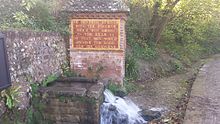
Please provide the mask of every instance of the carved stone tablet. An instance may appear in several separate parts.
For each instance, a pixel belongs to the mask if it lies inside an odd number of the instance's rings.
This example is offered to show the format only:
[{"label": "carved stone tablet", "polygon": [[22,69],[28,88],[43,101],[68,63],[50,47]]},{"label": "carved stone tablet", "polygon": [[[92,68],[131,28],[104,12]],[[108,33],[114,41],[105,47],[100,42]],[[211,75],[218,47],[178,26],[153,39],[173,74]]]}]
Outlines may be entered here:
[{"label": "carved stone tablet", "polygon": [[120,48],[120,20],[118,19],[111,20],[95,19],[73,19],[72,22],[72,31],[73,37],[72,35],[73,43],[73,48],[76,49],[96,50],[119,50]]}]

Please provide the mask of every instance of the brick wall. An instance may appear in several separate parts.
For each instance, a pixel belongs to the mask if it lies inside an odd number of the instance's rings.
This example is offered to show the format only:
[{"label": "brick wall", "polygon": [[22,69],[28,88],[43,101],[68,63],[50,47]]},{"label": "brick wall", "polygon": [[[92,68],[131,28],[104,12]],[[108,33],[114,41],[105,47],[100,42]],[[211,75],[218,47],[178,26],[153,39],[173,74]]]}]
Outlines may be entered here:
[{"label": "brick wall", "polygon": [[66,44],[63,37],[58,33],[45,32],[25,31],[4,31],[1,33],[5,34],[6,40],[7,50],[9,62],[10,73],[13,85],[17,86],[21,86],[19,99],[20,103],[19,106],[22,108],[27,107],[29,103],[28,92],[30,88],[30,83],[41,82],[48,75],[57,73],[61,73],[61,65],[66,62]]},{"label": "brick wall", "polygon": [[95,50],[75,50],[72,46],[72,39],[70,39],[70,63],[72,70],[74,70],[88,77],[90,76],[90,72],[89,72],[88,68],[92,66],[94,70],[99,66],[100,66],[104,67],[103,71],[100,74],[101,79],[105,81],[111,80],[119,83],[122,84],[125,73],[125,58],[126,40],[125,27],[126,17],[127,17],[125,13],[75,13],[77,14],[73,14],[72,19],[120,19],[120,50],[115,50],[109,51],[103,50],[105,51]]}]

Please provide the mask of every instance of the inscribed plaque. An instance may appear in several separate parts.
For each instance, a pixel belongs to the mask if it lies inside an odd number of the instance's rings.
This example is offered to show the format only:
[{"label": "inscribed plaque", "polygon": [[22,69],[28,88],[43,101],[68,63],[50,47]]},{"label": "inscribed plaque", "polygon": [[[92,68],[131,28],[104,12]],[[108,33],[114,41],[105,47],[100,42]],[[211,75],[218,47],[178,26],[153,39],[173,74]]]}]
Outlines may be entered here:
[{"label": "inscribed plaque", "polygon": [[120,20],[112,19],[113,20],[95,19],[73,19],[71,24],[72,30],[73,47],[74,49],[97,50],[119,50],[120,48]]}]

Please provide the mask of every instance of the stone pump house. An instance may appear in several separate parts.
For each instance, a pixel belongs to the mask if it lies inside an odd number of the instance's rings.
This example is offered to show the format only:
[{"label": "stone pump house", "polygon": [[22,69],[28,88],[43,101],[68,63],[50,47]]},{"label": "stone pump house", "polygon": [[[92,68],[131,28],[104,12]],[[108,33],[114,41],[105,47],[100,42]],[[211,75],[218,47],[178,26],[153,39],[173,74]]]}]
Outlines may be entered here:
[{"label": "stone pump house", "polygon": [[110,80],[122,84],[125,73],[125,62],[126,40],[125,25],[129,9],[123,1],[119,0],[70,0],[62,9],[70,15],[71,38],[70,39],[70,61],[71,69],[87,77],[98,77],[104,81],[108,81]]}]

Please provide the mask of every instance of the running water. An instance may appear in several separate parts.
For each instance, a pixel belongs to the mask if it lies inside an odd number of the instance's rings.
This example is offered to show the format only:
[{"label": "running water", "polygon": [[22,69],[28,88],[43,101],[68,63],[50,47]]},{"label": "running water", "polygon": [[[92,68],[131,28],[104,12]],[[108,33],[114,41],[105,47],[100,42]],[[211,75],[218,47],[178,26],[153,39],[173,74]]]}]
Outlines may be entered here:
[{"label": "running water", "polygon": [[124,99],[113,95],[110,91],[106,89],[104,92],[105,100],[101,107],[101,124],[143,124],[147,123],[139,114],[139,113],[141,110],[138,106],[133,103],[130,99],[126,98]]}]

